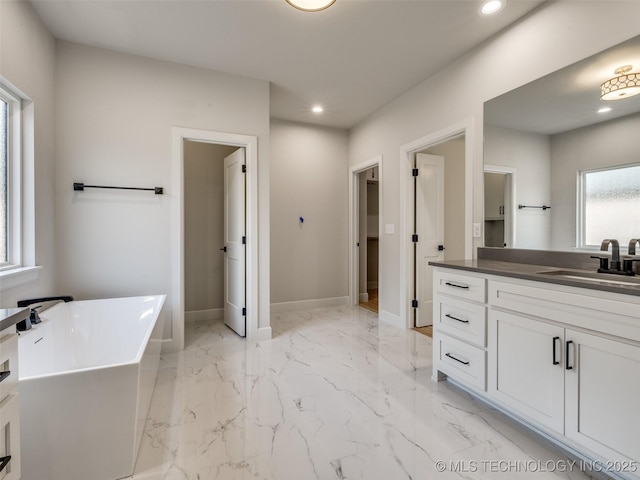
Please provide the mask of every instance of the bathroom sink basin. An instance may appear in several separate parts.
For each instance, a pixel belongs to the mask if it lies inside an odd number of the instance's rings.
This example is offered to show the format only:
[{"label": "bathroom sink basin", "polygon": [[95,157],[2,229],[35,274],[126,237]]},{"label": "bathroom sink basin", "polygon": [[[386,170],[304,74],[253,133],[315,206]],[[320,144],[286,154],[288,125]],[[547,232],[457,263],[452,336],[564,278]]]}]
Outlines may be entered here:
[{"label": "bathroom sink basin", "polygon": [[586,281],[597,283],[605,283],[619,285],[640,286],[640,277],[636,276],[627,276],[593,272],[588,272],[568,270],[552,270],[550,271],[543,271],[537,273],[544,275],[565,278],[565,279]]}]

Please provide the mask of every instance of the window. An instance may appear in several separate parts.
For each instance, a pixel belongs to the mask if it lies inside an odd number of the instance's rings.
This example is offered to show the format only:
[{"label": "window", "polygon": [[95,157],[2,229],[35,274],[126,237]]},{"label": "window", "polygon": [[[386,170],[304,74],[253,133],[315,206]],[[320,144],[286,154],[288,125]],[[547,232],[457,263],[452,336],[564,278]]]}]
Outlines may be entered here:
[{"label": "window", "polygon": [[581,246],[599,246],[604,238],[616,238],[622,245],[626,245],[631,238],[637,238],[640,233],[640,165],[626,165],[613,168],[579,172],[579,207],[581,214],[579,237]]},{"label": "window", "polygon": [[20,186],[22,133],[21,128],[21,100],[0,83],[0,270],[20,266],[21,234],[20,228],[21,222]]}]

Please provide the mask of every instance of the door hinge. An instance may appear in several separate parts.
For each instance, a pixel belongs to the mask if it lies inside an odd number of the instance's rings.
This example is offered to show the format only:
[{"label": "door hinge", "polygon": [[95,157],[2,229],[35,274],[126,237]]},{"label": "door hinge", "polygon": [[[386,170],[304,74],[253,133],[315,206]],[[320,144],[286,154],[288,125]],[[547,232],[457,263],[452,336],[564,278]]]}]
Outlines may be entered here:
[{"label": "door hinge", "polygon": [[243,307],[242,310],[242,316],[246,316],[246,307]]},{"label": "door hinge", "polygon": [[246,166],[244,163],[241,168],[242,173],[246,173]]},{"label": "door hinge", "polygon": [[242,236],[242,244],[246,244],[247,240],[246,236]]},{"label": "door hinge", "polygon": [[417,177],[419,173],[419,172],[418,168],[413,168],[412,171],[412,175],[413,177]]},{"label": "door hinge", "polygon": [[418,241],[418,234],[412,234],[412,241],[413,243],[417,243]]},{"label": "door hinge", "polygon": [[417,299],[413,299],[411,302],[411,307],[414,308],[418,308],[418,301]]}]

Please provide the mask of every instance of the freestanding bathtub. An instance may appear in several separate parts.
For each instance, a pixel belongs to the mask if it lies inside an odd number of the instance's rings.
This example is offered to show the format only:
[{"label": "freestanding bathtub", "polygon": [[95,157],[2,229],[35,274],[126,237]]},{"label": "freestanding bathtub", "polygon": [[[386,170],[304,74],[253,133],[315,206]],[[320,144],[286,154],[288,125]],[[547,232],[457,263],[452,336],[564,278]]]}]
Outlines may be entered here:
[{"label": "freestanding bathtub", "polygon": [[116,480],[133,473],[158,369],[164,321],[162,313],[166,295],[80,301],[58,304],[40,314],[42,322],[19,336],[19,392],[21,417],[22,480]]}]

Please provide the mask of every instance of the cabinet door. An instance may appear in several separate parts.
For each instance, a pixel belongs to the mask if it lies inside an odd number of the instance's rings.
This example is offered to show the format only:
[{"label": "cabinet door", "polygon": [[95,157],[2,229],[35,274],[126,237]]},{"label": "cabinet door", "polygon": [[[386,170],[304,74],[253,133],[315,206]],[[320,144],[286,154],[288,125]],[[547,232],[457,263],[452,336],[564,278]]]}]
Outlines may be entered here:
[{"label": "cabinet door", "polygon": [[566,336],[570,369],[566,370],[566,435],[598,454],[609,460],[632,460],[640,463],[640,442],[637,437],[640,430],[640,414],[637,409],[640,398],[640,347],[631,345],[585,333],[567,330]]},{"label": "cabinet door", "polygon": [[524,317],[490,309],[488,320],[488,393],[498,402],[538,424],[563,434],[564,424],[564,369],[562,353],[564,342],[564,329],[560,327]]}]

